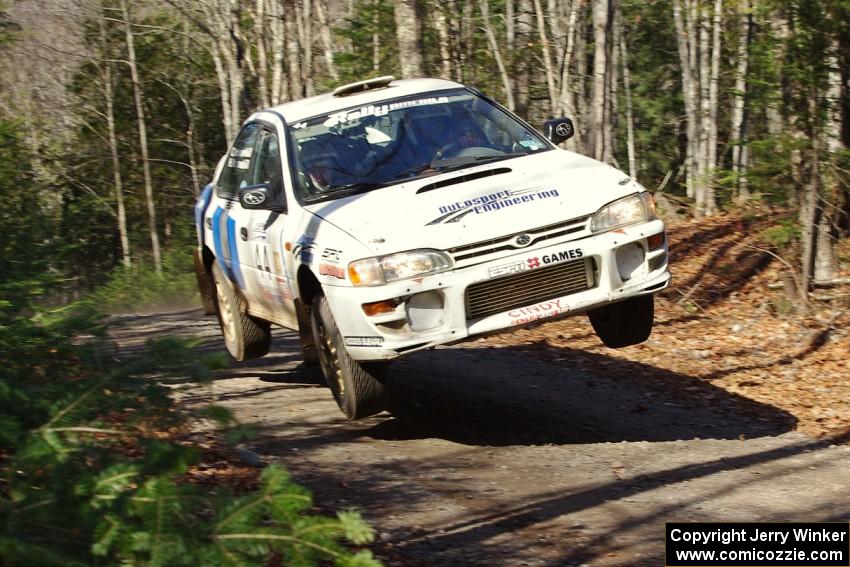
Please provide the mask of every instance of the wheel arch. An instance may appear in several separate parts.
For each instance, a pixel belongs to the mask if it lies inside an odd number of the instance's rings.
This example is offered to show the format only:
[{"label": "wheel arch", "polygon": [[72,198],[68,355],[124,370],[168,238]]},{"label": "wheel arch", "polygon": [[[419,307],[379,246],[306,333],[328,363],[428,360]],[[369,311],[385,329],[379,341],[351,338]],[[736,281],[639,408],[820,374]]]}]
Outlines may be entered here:
[{"label": "wheel arch", "polygon": [[298,324],[299,340],[305,362],[312,365],[317,363],[317,353],[311,325],[311,311],[314,299],[322,293],[322,288],[317,278],[307,265],[301,264],[298,269],[296,277],[297,294],[294,301],[297,320]]}]

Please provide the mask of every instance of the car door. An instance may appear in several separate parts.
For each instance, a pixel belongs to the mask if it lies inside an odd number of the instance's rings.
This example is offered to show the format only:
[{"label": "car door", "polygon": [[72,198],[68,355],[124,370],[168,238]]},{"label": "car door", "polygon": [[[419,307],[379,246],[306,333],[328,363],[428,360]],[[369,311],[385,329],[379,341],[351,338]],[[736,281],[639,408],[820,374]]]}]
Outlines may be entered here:
[{"label": "car door", "polygon": [[209,229],[216,259],[223,270],[251,303],[257,291],[256,286],[250,286],[245,273],[246,260],[251,264],[254,258],[249,255],[248,233],[252,212],[242,208],[238,201],[238,192],[240,188],[250,185],[253,181],[256,159],[255,152],[258,139],[262,129],[259,123],[254,122],[244,126],[229,151],[222,170],[215,187],[215,198],[207,209],[205,222]]},{"label": "car door", "polygon": [[285,192],[280,140],[272,126],[262,123],[258,133],[251,185],[267,185],[271,195],[270,210],[260,209],[251,210],[247,235],[248,251],[245,257],[253,260],[244,264],[245,271],[249,276],[249,286],[257,290],[256,302],[251,308],[266,318],[291,327],[296,321],[292,291],[282,255],[282,237],[287,224],[287,205]]}]

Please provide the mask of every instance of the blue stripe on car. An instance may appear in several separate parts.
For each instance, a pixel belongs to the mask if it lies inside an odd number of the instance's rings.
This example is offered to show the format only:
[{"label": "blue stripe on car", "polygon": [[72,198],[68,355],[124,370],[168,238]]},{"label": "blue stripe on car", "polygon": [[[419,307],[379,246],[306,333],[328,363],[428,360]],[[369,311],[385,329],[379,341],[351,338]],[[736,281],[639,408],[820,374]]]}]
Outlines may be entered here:
[{"label": "blue stripe on car", "polygon": [[205,212],[210,203],[213,185],[211,182],[204,188],[196,202],[194,210],[196,230],[198,238],[199,246],[203,247],[204,241],[204,227],[203,225]]},{"label": "blue stripe on car", "polygon": [[241,289],[245,289],[245,283],[240,264],[238,252],[236,232],[236,223],[232,217],[226,218],[227,236],[230,255],[229,261],[233,278]]},{"label": "blue stripe on car", "polygon": [[224,248],[222,241],[221,228],[221,217],[225,210],[218,206],[212,216],[212,232],[215,257],[225,274],[229,273],[228,267],[225,261]]}]

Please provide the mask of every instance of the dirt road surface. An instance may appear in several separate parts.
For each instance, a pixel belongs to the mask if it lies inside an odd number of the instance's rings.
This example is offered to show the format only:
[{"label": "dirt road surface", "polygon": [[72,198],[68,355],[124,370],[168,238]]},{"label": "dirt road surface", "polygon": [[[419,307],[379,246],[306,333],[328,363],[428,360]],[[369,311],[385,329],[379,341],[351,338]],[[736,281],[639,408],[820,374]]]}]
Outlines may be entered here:
[{"label": "dirt road surface", "polygon": [[[261,433],[249,446],[266,462],[281,462],[299,482],[312,490],[319,507],[327,511],[357,507],[379,534],[372,551],[389,565],[421,566],[440,565],[587,565],[600,566],[663,565],[665,521],[850,521],[850,449],[845,438],[813,439],[795,431],[795,419],[787,413],[707,385],[702,402],[632,381],[620,365],[609,373],[546,362],[521,347],[495,348],[481,341],[414,354],[393,364],[390,369],[391,411],[356,423],[345,420],[314,370],[301,367],[294,334],[278,330],[270,356],[220,372],[211,386],[181,393],[184,403],[216,402],[232,409],[240,419],[259,424]],[[224,349],[215,319],[194,311],[117,317],[113,334],[123,354],[137,352],[148,338],[170,334],[204,338],[206,350]]]}]

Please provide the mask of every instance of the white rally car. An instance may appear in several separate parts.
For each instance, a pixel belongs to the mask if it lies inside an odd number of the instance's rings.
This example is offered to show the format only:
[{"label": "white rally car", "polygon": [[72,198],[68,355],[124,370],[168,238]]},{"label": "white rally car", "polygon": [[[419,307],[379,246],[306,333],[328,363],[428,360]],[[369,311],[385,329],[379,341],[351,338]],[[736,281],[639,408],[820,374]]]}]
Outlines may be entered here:
[{"label": "white rally car", "polygon": [[570,119],[548,120],[545,136],[477,90],[452,82],[433,79],[398,80],[383,77],[340,87],[332,93],[296,101],[255,113],[248,119],[196,205],[198,282],[208,314],[218,314],[227,350],[238,361],[268,353],[271,323],[298,331],[306,364],[318,362],[338,405],[350,419],[377,413],[386,407],[385,368],[388,361],[411,352],[561,316],[586,312],[600,340],[614,348],[646,341],[653,325],[653,294],[666,287],[670,279],[664,223],[656,217],[652,196],[617,169],[555,146],[573,133]]}]

